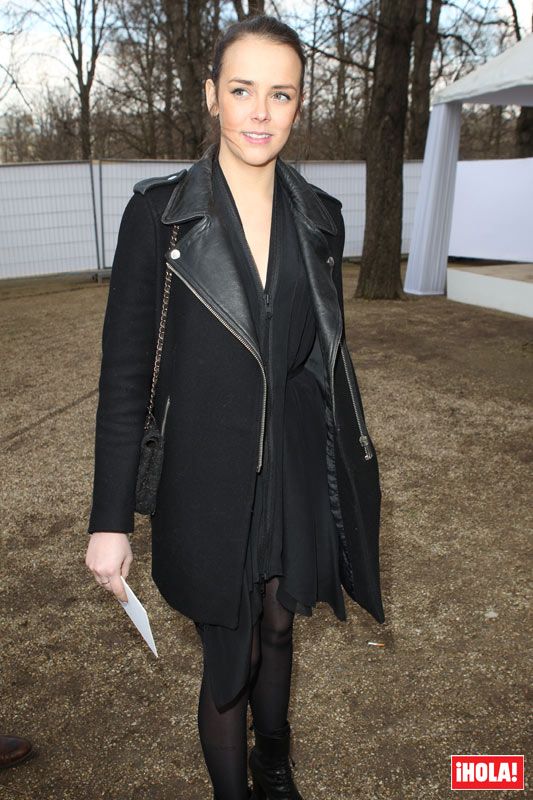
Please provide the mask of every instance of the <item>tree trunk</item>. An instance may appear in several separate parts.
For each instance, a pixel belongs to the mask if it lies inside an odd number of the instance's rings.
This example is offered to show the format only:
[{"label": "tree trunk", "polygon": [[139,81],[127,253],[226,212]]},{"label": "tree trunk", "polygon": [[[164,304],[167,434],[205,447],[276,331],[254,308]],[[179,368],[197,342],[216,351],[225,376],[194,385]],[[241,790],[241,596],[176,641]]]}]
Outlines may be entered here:
[{"label": "tree trunk", "polygon": [[175,74],[175,61],[174,54],[179,41],[174,32],[179,28],[180,17],[176,12],[176,3],[167,1],[163,5],[164,13],[163,30],[164,52],[163,56],[164,108],[163,130],[164,154],[167,159],[175,158],[175,117],[174,112],[176,75]]},{"label": "tree trunk", "polygon": [[[517,120],[515,132],[516,150],[517,157],[533,157],[533,107],[527,106],[523,106]],[[512,15],[513,23],[517,41],[522,39],[515,0],[508,0]],[[531,19],[532,31],[533,29],[533,14]]]},{"label": "tree trunk", "polygon": [[306,96],[305,111],[306,117],[301,118],[306,126],[305,136],[302,136],[300,148],[298,152],[298,160],[305,160],[309,159],[314,135],[314,105],[315,91],[316,47],[318,35],[317,31],[318,27],[318,17],[319,13],[318,4],[318,0],[314,0],[313,13],[313,22],[311,46],[307,61],[308,84],[309,88]]},{"label": "tree trunk", "polygon": [[194,160],[198,158],[201,152],[205,121],[205,108],[204,85],[207,56],[204,52],[203,39],[203,32],[205,5],[198,0],[194,0],[188,4],[179,4],[179,22],[174,43],[177,68],[180,83],[179,102],[179,123],[182,134],[182,158]]},{"label": "tree trunk", "polygon": [[432,0],[429,20],[426,23],[426,12],[427,0],[416,0],[415,25],[413,39],[413,64],[411,84],[411,102],[409,112],[410,123],[408,137],[407,158],[412,159],[423,159],[429,121],[430,112],[431,66],[434,50],[438,35],[438,29],[442,0]]},{"label": "tree trunk", "polygon": [[90,101],[90,91],[88,87],[82,84],[79,88],[80,108],[80,130],[81,156],[82,160],[87,160],[91,159],[92,152],[91,141],[91,124]]},{"label": "tree trunk", "polygon": [[400,268],[402,224],[404,134],[408,102],[409,66],[416,0],[381,0],[378,27],[372,96],[369,118],[366,169],[366,219],[361,267],[355,297],[388,298],[403,297]]},{"label": "tree trunk", "polygon": [[517,120],[516,129],[516,148],[518,157],[533,157],[533,107],[529,106],[523,106]]}]

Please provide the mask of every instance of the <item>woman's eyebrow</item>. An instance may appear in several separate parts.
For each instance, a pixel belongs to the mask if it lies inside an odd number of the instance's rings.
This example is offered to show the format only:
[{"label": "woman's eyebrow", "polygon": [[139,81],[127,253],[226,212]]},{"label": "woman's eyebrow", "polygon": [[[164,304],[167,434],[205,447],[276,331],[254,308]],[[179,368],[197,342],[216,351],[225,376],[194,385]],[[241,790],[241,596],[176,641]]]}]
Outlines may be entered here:
[{"label": "woman's eyebrow", "polygon": [[[255,82],[251,80],[243,79],[236,77],[229,80],[228,83],[235,82],[239,82],[243,83],[247,85],[254,85]],[[292,84],[276,84],[278,85],[272,85],[271,89],[272,88],[277,89],[290,88],[296,91],[296,87]]]}]

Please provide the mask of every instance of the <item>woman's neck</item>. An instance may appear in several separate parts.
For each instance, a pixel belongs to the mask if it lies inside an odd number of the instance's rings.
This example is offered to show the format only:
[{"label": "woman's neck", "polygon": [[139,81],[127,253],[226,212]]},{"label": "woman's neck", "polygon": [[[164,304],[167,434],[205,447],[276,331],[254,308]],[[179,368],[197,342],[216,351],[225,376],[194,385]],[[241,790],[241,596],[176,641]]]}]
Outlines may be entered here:
[{"label": "woman's neck", "polygon": [[234,197],[239,199],[243,204],[260,204],[264,202],[268,204],[272,202],[275,174],[276,158],[263,165],[251,165],[236,156],[221,142],[216,157]]}]

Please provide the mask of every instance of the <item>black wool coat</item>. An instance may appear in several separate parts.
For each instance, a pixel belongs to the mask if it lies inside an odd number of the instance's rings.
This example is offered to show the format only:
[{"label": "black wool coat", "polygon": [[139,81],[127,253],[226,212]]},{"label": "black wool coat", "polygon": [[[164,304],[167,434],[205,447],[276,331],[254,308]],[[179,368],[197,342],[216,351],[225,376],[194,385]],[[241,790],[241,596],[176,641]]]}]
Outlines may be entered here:
[{"label": "black wool coat", "polygon": [[[135,487],[140,443],[150,391],[166,264],[173,270],[166,327],[154,413],[165,434],[165,454],[155,513],[150,517],[152,534],[152,578],[168,604],[196,622],[236,627],[256,471],[261,468],[267,383],[248,301],[223,225],[212,207],[212,171],[217,148],[212,144],[198,161],[176,174],[139,181],[123,213],[113,262],[102,336],[102,356],[96,424],[93,495],[88,531],[132,532],[134,528]],[[379,537],[381,494],[377,455],[366,425],[360,390],[345,337],[341,264],[346,233],[339,200],[309,182],[278,155],[275,167],[289,192],[295,224],[309,280],[318,329],[317,339],[305,365],[315,376],[322,390],[327,438],[326,458],[330,503],[339,537],[341,581],[347,594],[379,622],[384,622],[379,569]],[[170,247],[170,232],[174,223],[180,225],[176,247]]]}]

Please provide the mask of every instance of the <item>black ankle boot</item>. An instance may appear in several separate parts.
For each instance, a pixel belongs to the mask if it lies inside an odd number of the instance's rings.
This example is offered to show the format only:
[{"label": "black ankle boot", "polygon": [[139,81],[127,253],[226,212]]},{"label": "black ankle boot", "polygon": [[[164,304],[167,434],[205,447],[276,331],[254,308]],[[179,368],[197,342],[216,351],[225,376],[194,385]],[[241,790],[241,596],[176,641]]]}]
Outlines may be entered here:
[{"label": "black ankle boot", "polygon": [[283,729],[274,735],[267,735],[258,730],[253,722],[249,729],[254,729],[255,745],[249,754],[249,764],[253,780],[253,796],[259,800],[303,800],[293,780],[291,764],[294,768],[295,763],[290,755],[290,739],[291,729],[288,720]]},{"label": "black ankle boot", "polygon": [[[256,796],[251,787],[248,787],[248,800],[257,800]],[[214,796],[214,800],[217,800],[217,797],[215,793]]]}]

